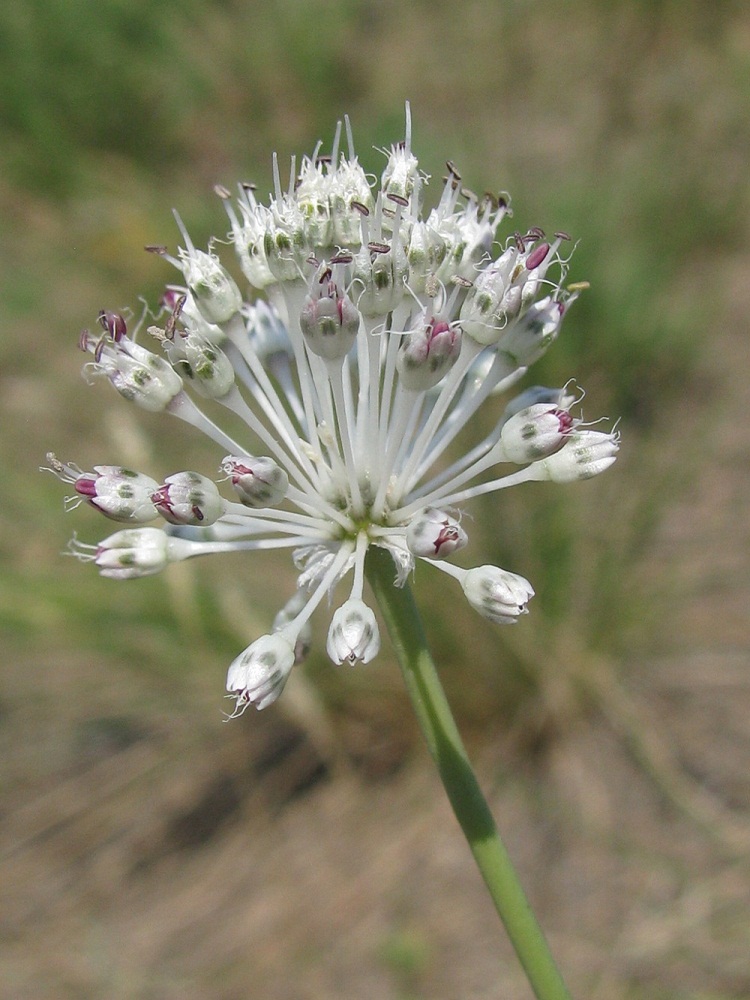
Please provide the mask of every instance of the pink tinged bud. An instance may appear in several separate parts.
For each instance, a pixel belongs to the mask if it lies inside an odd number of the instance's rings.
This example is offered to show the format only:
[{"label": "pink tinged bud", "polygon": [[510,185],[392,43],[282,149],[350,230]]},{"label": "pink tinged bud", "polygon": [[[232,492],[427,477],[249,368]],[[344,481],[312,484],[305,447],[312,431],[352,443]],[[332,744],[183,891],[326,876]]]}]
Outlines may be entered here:
[{"label": "pink tinged bud", "polygon": [[360,599],[350,598],[333,615],[327,638],[327,654],[337,664],[347,663],[353,665],[359,662],[367,663],[377,655],[380,647],[379,629],[373,611]]},{"label": "pink tinged bud", "polygon": [[574,425],[573,419],[567,411],[546,403],[538,403],[523,409],[511,417],[503,426],[500,439],[501,460],[519,464],[527,464],[549,456],[560,449],[566,441]]},{"label": "pink tinged bud", "polygon": [[183,253],[182,265],[185,281],[191,292],[201,314],[207,322],[215,324],[225,323],[238,312],[242,304],[242,296],[234,280],[220,263],[210,254],[192,248],[189,253]]},{"label": "pink tinged bud", "polygon": [[282,692],[295,661],[295,652],[290,642],[278,632],[260,637],[238,656],[229,667],[226,688],[236,699],[235,714],[241,714],[248,705],[253,704],[259,711],[274,702]]},{"label": "pink tinged bud", "polygon": [[207,526],[215,523],[224,513],[225,503],[216,486],[211,480],[195,472],[182,472],[167,478],[164,484],[155,491],[152,497],[153,502],[160,515],[170,523],[178,525],[194,525]]},{"label": "pink tinged bud", "polygon": [[354,345],[360,322],[359,311],[346,294],[341,293],[333,282],[329,282],[326,292],[318,297],[312,296],[307,297],[300,315],[300,325],[308,348],[316,355],[328,361],[343,360]]},{"label": "pink tinged bud", "polygon": [[109,518],[116,521],[138,523],[143,523],[153,520],[157,515],[157,511],[151,499],[151,495],[158,486],[156,481],[147,476],[121,467],[111,466],[95,466],[93,474],[84,474],[75,479],[74,486],[76,492]]},{"label": "pink tinged bud", "polygon": [[605,471],[614,463],[619,447],[619,435],[615,433],[608,433],[589,430],[581,430],[571,433],[565,446],[555,454],[536,463],[529,469],[535,480],[547,480],[555,482],[569,482],[591,478]]},{"label": "pink tinged bud", "polygon": [[486,565],[468,570],[462,581],[464,593],[471,606],[484,617],[497,624],[514,624],[520,615],[527,613],[526,603],[535,594],[529,582],[522,577],[491,565]]},{"label": "pink tinged bud", "polygon": [[459,355],[461,346],[461,327],[433,318],[429,323],[408,334],[398,353],[397,368],[404,388],[415,391],[425,391],[436,385],[452,367]]},{"label": "pink tinged bud", "polygon": [[228,456],[223,459],[221,468],[228,476],[242,504],[255,509],[276,506],[285,498],[289,485],[289,480],[285,471],[270,457]]},{"label": "pink tinged bud", "polygon": [[123,529],[99,543],[94,560],[100,571],[102,576],[118,580],[138,578],[156,574],[162,570],[171,562],[186,558],[193,553],[193,545],[189,541],[168,537],[162,529],[154,528]]},{"label": "pink tinged bud", "polygon": [[434,560],[440,560],[465,547],[468,542],[468,536],[454,517],[436,508],[428,507],[419,512],[411,521],[407,529],[406,539],[409,550],[417,556]]}]

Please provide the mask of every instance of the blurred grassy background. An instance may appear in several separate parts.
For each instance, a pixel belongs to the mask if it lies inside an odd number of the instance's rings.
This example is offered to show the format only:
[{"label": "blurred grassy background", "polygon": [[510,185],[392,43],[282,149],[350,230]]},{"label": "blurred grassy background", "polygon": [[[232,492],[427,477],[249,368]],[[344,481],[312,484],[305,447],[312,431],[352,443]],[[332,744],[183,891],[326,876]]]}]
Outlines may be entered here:
[{"label": "blurred grassy background", "polygon": [[91,510],[63,515],[59,484],[35,472],[49,449],[85,467],[122,461],[157,476],[182,468],[215,469],[216,451],[168,420],[134,412],[105,386],[84,386],[75,339],[102,307],[139,310],[140,295],[153,302],[171,271],[141,249],[148,243],[177,243],[170,208],[178,207],[198,246],[227,225],[211,186],[249,178],[268,188],[271,155],[307,152],[350,113],[361,161],[379,173],[382,147],[402,135],[404,99],[411,100],[420,166],[436,177],[451,157],[470,188],[511,191],[517,228],[567,229],[580,242],[570,277],[592,282],[533,381],[555,385],[575,376],[588,391],[586,414],[622,417],[622,458],[605,478],[569,488],[533,487],[473,505],[471,562],[495,561],[530,578],[538,591],[530,616],[516,629],[500,631],[473,617],[443,583],[418,574],[418,595],[449,692],[574,993],[603,1000],[722,1000],[750,996],[747,608],[748,462],[742,398],[746,388],[750,13],[740,2],[551,3],[546,0],[443,2],[266,2],[26,0],[0,9],[0,357],[2,478],[0,608],[5,651],[0,706],[6,900],[3,934],[7,998],[463,997],[526,996],[424,760],[395,667],[385,652],[367,671],[335,672],[322,656],[322,631],[309,665],[271,712],[221,726],[223,675],[231,657],[266,626],[292,579],[286,559],[215,559],[132,584],[116,584],[59,555],[72,531],[91,542],[108,532]]}]

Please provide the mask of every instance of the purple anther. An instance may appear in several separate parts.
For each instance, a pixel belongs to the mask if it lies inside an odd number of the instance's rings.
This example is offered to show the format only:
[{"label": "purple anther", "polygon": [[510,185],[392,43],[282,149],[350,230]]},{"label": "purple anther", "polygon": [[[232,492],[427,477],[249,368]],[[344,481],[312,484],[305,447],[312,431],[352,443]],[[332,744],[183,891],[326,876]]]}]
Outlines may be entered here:
[{"label": "purple anther", "polygon": [[408,199],[400,195],[393,193],[388,193],[386,196],[389,200],[398,205],[403,207],[407,207],[409,203]]},{"label": "purple anther", "polygon": [[126,321],[122,315],[110,311],[100,310],[98,317],[99,322],[102,327],[112,338],[115,342],[119,342],[127,333]]},{"label": "purple anther", "polygon": [[368,207],[362,203],[356,200],[352,200],[350,203],[350,207],[364,216],[369,216],[370,212]]},{"label": "purple anther", "polygon": [[526,268],[530,271],[538,267],[546,258],[550,248],[549,243],[542,243],[533,250],[529,255],[526,261]]},{"label": "purple anther", "polygon": [[97,497],[96,479],[86,476],[82,476],[74,481],[74,488],[79,495],[89,498]]},{"label": "purple anther", "polygon": [[375,242],[371,242],[367,244],[368,251],[369,249],[371,253],[378,254],[384,254],[390,252],[390,246],[385,243]]}]

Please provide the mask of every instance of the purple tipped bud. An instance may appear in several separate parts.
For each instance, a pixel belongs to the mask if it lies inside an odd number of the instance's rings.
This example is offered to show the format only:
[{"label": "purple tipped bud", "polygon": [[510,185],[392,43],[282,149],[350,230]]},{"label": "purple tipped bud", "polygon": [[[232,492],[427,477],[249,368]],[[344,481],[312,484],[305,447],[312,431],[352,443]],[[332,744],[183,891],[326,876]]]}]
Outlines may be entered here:
[{"label": "purple tipped bud", "polygon": [[328,361],[342,361],[353,347],[359,327],[360,317],[359,311],[346,294],[342,293],[333,280],[325,280],[314,288],[313,295],[308,295],[300,315],[300,325],[308,348],[316,355]]},{"label": "purple tipped bud", "polygon": [[182,472],[167,478],[164,484],[155,491],[151,498],[159,514],[170,523],[180,525],[209,526],[221,517],[225,509],[225,503],[213,481],[195,472]]},{"label": "purple tipped bud", "polygon": [[289,485],[287,473],[270,457],[228,456],[223,459],[221,468],[228,476],[238,495],[240,502],[251,508],[273,507],[280,503],[286,495]]},{"label": "purple tipped bud", "polygon": [[76,492],[110,519],[122,522],[143,523],[153,520],[157,515],[157,511],[151,499],[151,495],[158,486],[155,480],[140,473],[116,466],[96,466],[93,473],[83,473],[73,483]]},{"label": "purple tipped bud", "polygon": [[501,460],[521,464],[527,464],[549,456],[560,449],[566,441],[574,426],[574,421],[569,412],[556,406],[545,403],[537,403],[525,408],[512,416],[503,426],[500,439]]},{"label": "purple tipped bud", "polygon": [[413,517],[407,529],[406,540],[410,551],[416,556],[436,560],[443,559],[466,546],[469,538],[456,519],[449,514],[436,508],[427,507]]},{"label": "purple tipped bud", "polygon": [[459,356],[461,344],[461,329],[456,325],[433,317],[430,321],[409,334],[399,350],[397,361],[397,367],[402,383],[406,389],[417,391],[425,391],[436,385],[451,368]]}]

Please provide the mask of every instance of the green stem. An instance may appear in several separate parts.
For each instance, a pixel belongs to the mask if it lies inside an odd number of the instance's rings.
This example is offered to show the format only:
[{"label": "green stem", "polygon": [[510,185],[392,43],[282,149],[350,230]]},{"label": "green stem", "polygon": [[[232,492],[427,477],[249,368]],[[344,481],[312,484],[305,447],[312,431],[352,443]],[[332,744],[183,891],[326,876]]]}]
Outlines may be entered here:
[{"label": "green stem", "polygon": [[428,649],[420,616],[409,587],[397,588],[393,583],[394,567],[392,559],[384,549],[371,546],[367,558],[367,575],[380,607],[400,662],[407,687],[430,752],[436,763],[447,794],[498,912],[538,1000],[570,1000],[570,996],[557,968],[541,929],[533,914],[473,771]]}]

